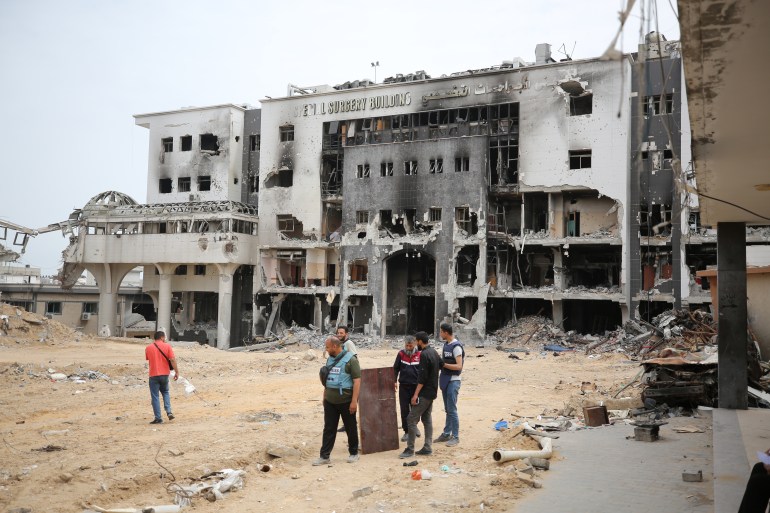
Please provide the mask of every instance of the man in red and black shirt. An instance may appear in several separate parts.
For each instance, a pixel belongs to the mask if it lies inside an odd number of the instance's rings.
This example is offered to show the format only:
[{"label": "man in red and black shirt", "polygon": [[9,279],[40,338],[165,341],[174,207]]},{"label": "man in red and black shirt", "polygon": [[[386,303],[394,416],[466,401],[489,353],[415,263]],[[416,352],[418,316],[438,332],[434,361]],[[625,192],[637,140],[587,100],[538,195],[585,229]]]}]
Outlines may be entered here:
[{"label": "man in red and black shirt", "polygon": [[154,342],[145,347],[145,356],[149,363],[149,383],[154,419],[150,424],[158,424],[162,423],[159,394],[162,394],[165,410],[170,421],[174,419],[171,406],[169,390],[169,375],[172,367],[175,373],[173,380],[179,379],[179,373],[173,349],[166,341],[166,334],[162,331],[157,331],[154,335]]},{"label": "man in red and black shirt", "polygon": [[[399,392],[399,399],[402,428],[404,433],[400,441],[404,442],[408,440],[408,428],[407,419],[410,409],[410,401],[417,387],[419,374],[418,368],[420,363],[420,351],[416,348],[415,341],[415,337],[408,335],[405,339],[405,347],[399,351],[393,366],[397,382],[396,387]],[[420,437],[420,430],[416,430],[415,436]]]}]

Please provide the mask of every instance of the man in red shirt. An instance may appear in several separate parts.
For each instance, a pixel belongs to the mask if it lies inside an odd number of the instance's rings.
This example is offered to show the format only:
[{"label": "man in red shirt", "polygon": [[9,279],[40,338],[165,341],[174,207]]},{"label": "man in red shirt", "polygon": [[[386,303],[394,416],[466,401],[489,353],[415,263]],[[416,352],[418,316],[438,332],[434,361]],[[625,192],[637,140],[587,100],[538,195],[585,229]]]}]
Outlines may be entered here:
[{"label": "man in red shirt", "polygon": [[149,383],[154,419],[150,424],[159,424],[163,422],[161,414],[159,393],[163,395],[164,406],[169,420],[174,419],[171,406],[169,390],[169,375],[172,367],[175,373],[173,379],[177,380],[179,376],[178,368],[172,347],[166,341],[166,334],[162,331],[157,331],[154,335],[154,342],[145,347],[145,356],[149,363]]}]

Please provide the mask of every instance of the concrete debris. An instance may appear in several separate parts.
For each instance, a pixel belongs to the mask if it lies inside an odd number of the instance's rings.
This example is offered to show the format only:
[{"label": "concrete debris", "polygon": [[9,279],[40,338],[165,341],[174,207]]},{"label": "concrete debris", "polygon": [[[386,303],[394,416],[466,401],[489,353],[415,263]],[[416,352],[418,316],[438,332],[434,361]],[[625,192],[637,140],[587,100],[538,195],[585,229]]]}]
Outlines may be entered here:
[{"label": "concrete debris", "polygon": [[176,485],[176,492],[175,503],[180,506],[189,506],[195,496],[201,496],[212,502],[224,499],[224,493],[233,490],[239,489],[243,487],[243,477],[246,473],[244,470],[224,469],[223,470],[206,474],[197,479],[193,480],[190,485]]}]

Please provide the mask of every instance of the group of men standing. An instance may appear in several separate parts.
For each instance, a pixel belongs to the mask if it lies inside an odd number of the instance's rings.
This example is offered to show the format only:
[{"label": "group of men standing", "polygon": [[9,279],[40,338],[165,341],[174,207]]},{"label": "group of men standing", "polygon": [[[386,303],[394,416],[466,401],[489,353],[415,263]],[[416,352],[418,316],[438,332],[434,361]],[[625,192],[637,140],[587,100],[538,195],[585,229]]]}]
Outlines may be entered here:
[{"label": "group of men standing", "polygon": [[[432,443],[445,442],[448,447],[456,446],[459,442],[459,421],[457,403],[465,354],[463,346],[454,336],[451,324],[441,323],[439,335],[444,344],[440,355],[431,346],[427,332],[419,332],[405,339],[405,348],[399,351],[393,366],[397,382],[401,412],[401,422],[404,435],[401,439],[408,445],[398,457],[406,459],[415,455],[432,455]],[[360,389],[361,371],[354,347],[347,349],[348,333],[346,328],[338,328],[337,335],[326,338],[325,345],[328,356],[326,367],[328,371],[323,393],[324,425],[320,455],[312,465],[322,465],[330,463],[330,455],[333,448],[340,417],[348,439],[349,463],[358,461],[359,442],[356,417],[357,405]],[[440,436],[433,441],[432,409],[440,388],[447,417]],[[419,422],[423,423],[425,435],[423,448],[414,451],[415,440],[422,435],[417,427]]]}]

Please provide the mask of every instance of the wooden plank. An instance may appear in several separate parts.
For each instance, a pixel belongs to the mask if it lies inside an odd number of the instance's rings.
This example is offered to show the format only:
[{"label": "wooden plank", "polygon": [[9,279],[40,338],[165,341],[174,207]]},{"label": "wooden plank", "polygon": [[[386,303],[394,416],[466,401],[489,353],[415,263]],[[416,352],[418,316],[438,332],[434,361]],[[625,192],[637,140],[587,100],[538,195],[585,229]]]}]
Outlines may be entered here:
[{"label": "wooden plank", "polygon": [[396,409],[395,378],[392,366],[383,368],[367,369],[362,369],[361,387],[359,395],[359,403],[361,442],[361,450],[363,454],[368,454],[399,449],[399,440],[398,419]]}]

